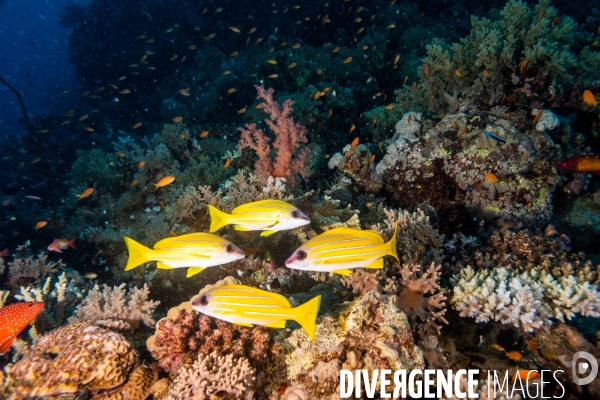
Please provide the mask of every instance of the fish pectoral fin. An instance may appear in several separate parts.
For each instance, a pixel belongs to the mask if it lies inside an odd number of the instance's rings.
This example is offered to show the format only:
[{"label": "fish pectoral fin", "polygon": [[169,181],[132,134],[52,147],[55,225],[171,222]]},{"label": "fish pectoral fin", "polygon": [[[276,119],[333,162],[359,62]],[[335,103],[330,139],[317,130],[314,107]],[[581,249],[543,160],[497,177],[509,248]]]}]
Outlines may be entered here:
[{"label": "fish pectoral fin", "polygon": [[346,276],[350,276],[352,273],[353,272],[349,269],[342,269],[338,270],[334,270],[330,272]]},{"label": "fish pectoral fin", "polygon": [[260,236],[264,237],[269,236],[275,233],[277,233],[277,231],[270,230],[266,230],[261,232]]},{"label": "fish pectoral fin", "polygon": [[16,339],[17,335],[12,335],[7,338],[0,348],[0,354],[4,354],[11,346],[15,339]]},{"label": "fish pectoral fin", "polygon": [[235,324],[240,326],[249,327],[253,327],[253,325],[248,323],[238,322],[232,322]]},{"label": "fish pectoral fin", "polygon": [[206,268],[189,267],[187,270],[187,272],[186,277],[188,278],[197,274],[203,271]]},{"label": "fish pectoral fin", "polygon": [[162,262],[158,261],[157,261],[156,264],[157,268],[162,269],[170,270],[175,268],[170,266]]},{"label": "fish pectoral fin", "polygon": [[263,325],[266,327],[275,328],[285,328],[286,326],[286,320],[280,320],[275,322]]},{"label": "fish pectoral fin", "polygon": [[364,268],[375,269],[381,269],[384,267],[384,263],[383,258],[380,258],[375,261],[369,264],[364,266]]},{"label": "fish pectoral fin", "polygon": [[235,225],[234,229],[237,231],[251,231],[251,229],[245,228],[241,226],[237,225]]}]

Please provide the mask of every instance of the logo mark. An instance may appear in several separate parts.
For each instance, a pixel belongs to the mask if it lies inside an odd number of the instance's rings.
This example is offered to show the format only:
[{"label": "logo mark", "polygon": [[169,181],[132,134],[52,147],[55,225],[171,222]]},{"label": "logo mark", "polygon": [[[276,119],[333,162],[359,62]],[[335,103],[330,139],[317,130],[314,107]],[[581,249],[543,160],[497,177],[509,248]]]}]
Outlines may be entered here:
[{"label": "logo mark", "polygon": [[[579,385],[586,385],[592,382],[596,377],[598,373],[598,364],[595,358],[589,353],[583,351],[579,351],[574,354],[572,358],[571,364],[572,374],[572,378],[575,383]],[[586,377],[580,377],[587,373],[590,374]]]}]

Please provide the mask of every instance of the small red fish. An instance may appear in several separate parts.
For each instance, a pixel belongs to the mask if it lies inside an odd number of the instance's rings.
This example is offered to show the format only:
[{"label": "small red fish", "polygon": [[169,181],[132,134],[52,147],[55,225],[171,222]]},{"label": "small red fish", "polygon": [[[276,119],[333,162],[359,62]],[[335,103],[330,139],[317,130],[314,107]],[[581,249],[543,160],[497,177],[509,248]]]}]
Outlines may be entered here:
[{"label": "small red fish", "polygon": [[9,255],[9,249],[7,248],[1,252],[0,253],[0,257],[8,257]]},{"label": "small red fish", "polygon": [[555,167],[556,169],[568,172],[579,173],[587,173],[600,174],[600,155],[583,155],[581,156],[573,157],[559,163]]},{"label": "small red fish", "polygon": [[0,309],[0,354],[4,354],[10,347],[19,333],[25,329],[30,323],[34,321],[37,316],[43,309],[45,305],[44,302],[21,302],[6,306]]},{"label": "small red fish", "polygon": [[71,240],[65,239],[55,238],[55,240],[49,245],[47,249],[50,251],[54,251],[60,253],[69,247],[75,248],[75,242],[76,238],[75,238]]}]

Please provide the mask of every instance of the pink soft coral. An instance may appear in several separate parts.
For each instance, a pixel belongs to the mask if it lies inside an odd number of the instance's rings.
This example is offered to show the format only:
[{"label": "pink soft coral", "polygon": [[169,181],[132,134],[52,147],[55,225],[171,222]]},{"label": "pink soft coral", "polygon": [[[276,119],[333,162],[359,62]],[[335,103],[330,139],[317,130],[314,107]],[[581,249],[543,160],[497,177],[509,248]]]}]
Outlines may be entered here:
[{"label": "pink soft coral", "polygon": [[237,145],[240,152],[245,148],[249,148],[255,151],[259,157],[255,164],[255,172],[265,181],[270,175],[276,178],[294,178],[295,173],[307,177],[307,162],[310,151],[305,147],[299,153],[295,154],[301,143],[307,143],[306,131],[304,127],[296,122],[290,117],[291,107],[293,103],[291,99],[286,100],[281,106],[273,99],[273,89],[265,90],[264,86],[257,86],[258,98],[263,100],[263,109],[269,116],[266,122],[270,129],[274,132],[276,137],[273,147],[276,151],[276,156],[271,159],[270,154],[272,149],[269,143],[270,140],[264,132],[253,123],[239,129],[241,133],[241,138]]}]

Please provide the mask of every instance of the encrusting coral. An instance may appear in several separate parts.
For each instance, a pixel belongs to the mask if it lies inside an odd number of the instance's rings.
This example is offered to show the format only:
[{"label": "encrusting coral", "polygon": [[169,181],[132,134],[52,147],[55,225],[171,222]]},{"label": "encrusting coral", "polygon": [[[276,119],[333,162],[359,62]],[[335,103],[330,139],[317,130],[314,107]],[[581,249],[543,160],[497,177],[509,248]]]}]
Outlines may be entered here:
[{"label": "encrusting coral", "polygon": [[136,354],[128,340],[121,334],[112,329],[123,330],[129,329],[129,324],[116,320],[88,321],[61,327],[40,337],[22,359],[5,367],[9,389],[18,398],[39,398],[69,394],[76,394],[85,388],[95,391],[113,389],[123,384],[131,374],[136,360]]}]

